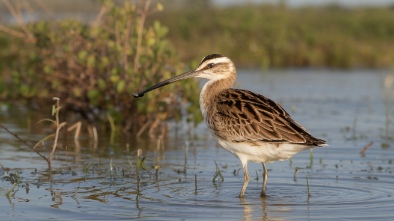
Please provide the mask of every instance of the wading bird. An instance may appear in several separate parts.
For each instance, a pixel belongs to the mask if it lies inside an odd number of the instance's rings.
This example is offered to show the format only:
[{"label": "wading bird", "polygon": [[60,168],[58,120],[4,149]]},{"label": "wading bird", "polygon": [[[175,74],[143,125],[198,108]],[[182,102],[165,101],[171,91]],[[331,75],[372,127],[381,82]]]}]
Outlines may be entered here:
[{"label": "wading bird", "polygon": [[229,58],[219,54],[212,54],[203,58],[200,64],[196,69],[174,77],[152,86],[141,92],[132,94],[135,97],[141,97],[146,93],[150,91],[181,80],[194,77],[208,79],[208,81],[203,87],[200,94],[200,108],[208,127],[213,135],[221,146],[239,158],[243,166],[244,172],[244,182],[239,197],[243,197],[250,178],[246,163],[250,161],[262,164],[264,170],[263,175],[264,178],[262,188],[261,197],[265,196],[265,192],[268,174],[265,164],[270,162],[287,160],[298,152],[312,148],[316,146],[326,146],[326,141],[314,137],[302,126],[293,120],[289,114],[277,103],[262,95],[246,90],[232,88],[236,80],[237,75],[235,65]]}]

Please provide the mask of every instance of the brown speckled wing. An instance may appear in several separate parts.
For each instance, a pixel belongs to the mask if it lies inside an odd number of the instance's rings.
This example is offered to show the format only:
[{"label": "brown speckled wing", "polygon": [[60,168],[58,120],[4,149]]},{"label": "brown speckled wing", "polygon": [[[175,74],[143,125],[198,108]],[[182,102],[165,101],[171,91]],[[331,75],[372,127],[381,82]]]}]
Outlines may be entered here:
[{"label": "brown speckled wing", "polygon": [[304,128],[292,119],[288,113],[277,103],[261,95],[246,90],[228,89],[215,96],[214,105],[207,115],[207,125],[212,129],[214,134],[219,137],[226,140],[236,142],[254,142],[258,141],[301,144],[319,146],[325,144],[325,141],[314,137]]}]

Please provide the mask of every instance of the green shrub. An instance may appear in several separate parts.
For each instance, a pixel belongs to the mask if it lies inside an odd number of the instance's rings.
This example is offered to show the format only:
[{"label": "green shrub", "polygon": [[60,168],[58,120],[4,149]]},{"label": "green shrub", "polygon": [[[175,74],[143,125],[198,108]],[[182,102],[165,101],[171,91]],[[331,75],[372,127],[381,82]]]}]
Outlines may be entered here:
[{"label": "green shrub", "polygon": [[[188,109],[197,123],[201,118],[196,100],[198,96],[198,83],[192,80],[181,82],[177,85],[170,85],[162,89],[147,94],[146,98],[135,100],[130,94],[141,90],[157,82],[184,71],[184,66],[178,61],[174,49],[166,39],[168,28],[155,21],[147,27],[143,27],[146,16],[149,12],[126,1],[123,6],[117,6],[111,1],[104,1],[102,8],[106,13],[96,19],[93,25],[88,25],[76,20],[50,21],[40,21],[26,26],[34,36],[34,40],[18,39],[6,34],[0,34],[0,43],[2,47],[0,68],[2,68],[0,90],[1,100],[6,101],[28,100],[39,105],[44,105],[52,103],[52,97],[60,97],[65,110],[80,114],[91,121],[106,120],[109,115],[118,125],[122,125],[126,130],[136,130],[145,124],[155,125],[159,122],[171,118],[179,119],[184,101],[181,97],[188,101],[194,100]],[[155,9],[162,9],[160,5]]]}]

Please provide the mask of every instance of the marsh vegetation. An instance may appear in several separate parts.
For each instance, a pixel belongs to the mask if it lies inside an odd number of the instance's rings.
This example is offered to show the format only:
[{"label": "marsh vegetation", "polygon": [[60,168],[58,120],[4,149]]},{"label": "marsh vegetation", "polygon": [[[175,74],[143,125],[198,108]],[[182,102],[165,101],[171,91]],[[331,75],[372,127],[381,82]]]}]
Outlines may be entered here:
[{"label": "marsh vegetation", "polygon": [[[221,53],[233,59],[237,67],[282,68],[289,67],[368,68],[391,68],[394,63],[394,50],[392,42],[394,30],[393,8],[366,7],[356,8],[346,8],[335,5],[320,7],[308,7],[292,8],[282,4],[242,5],[218,8],[209,1],[187,1],[182,7],[169,1],[161,3],[148,1],[103,1],[78,3],[73,1],[40,1],[34,2],[2,0],[0,11],[17,21],[10,25],[0,24],[0,45],[2,49],[0,55],[0,98],[3,103],[23,102],[31,107],[43,107],[51,104],[52,97],[59,97],[63,102],[65,112],[78,117],[67,119],[74,122],[82,121],[84,126],[104,122],[108,129],[139,134],[147,133],[154,137],[167,129],[160,123],[170,119],[180,120],[183,114],[188,113],[188,121],[199,123],[202,119],[198,106],[198,84],[192,80],[169,86],[147,95],[146,99],[135,101],[130,94],[156,82],[197,66],[200,59],[210,53]],[[55,13],[61,17],[68,12],[91,16],[74,16],[82,19],[66,19],[56,18]],[[36,17],[44,19],[24,20],[29,13]]]}]

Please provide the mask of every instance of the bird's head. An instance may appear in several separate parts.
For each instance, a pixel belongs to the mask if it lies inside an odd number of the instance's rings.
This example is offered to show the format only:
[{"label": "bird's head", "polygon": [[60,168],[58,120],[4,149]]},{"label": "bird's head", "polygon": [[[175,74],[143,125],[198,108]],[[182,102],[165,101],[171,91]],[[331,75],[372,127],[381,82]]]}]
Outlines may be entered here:
[{"label": "bird's head", "polygon": [[192,77],[203,78],[213,81],[224,79],[228,79],[229,78],[235,81],[236,75],[236,69],[234,63],[229,58],[219,54],[212,54],[204,57],[196,69],[182,74],[161,82],[148,88],[141,92],[132,94],[135,97],[142,97],[146,93],[153,90],[172,83],[185,79],[192,78]]},{"label": "bird's head", "polygon": [[194,76],[192,77],[204,78],[210,80],[217,80],[232,77],[236,77],[236,71],[234,63],[229,58],[219,54],[212,54],[203,58],[199,65],[193,72],[194,72]]}]

